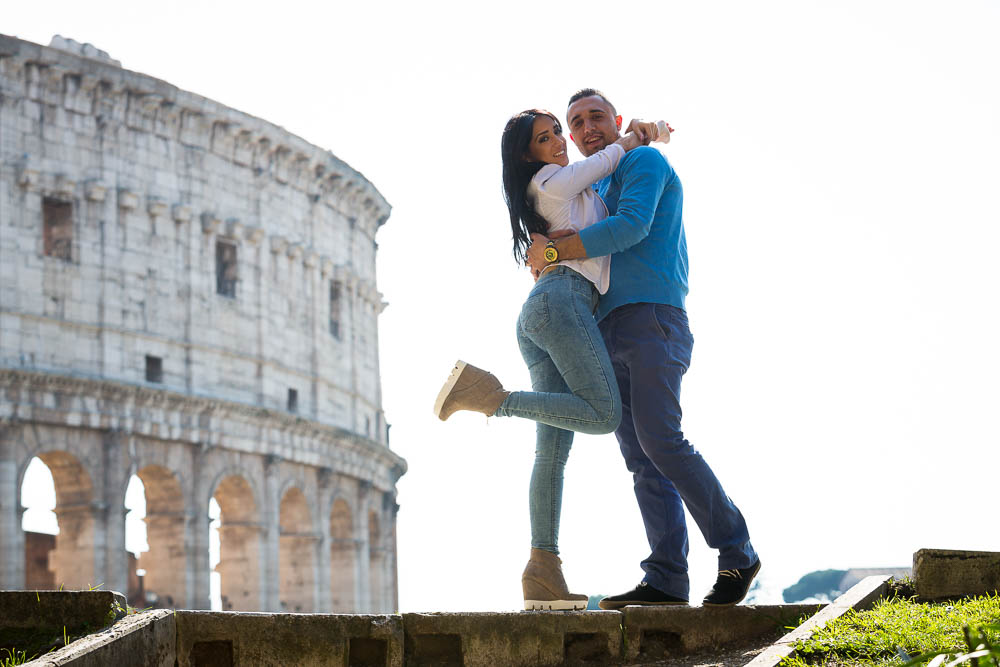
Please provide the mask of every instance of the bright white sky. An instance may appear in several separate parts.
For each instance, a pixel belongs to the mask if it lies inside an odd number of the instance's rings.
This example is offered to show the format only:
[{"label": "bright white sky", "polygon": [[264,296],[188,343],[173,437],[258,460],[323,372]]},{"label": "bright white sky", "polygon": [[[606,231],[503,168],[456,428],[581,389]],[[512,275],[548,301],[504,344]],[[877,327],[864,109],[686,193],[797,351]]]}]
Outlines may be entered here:
[{"label": "bright white sky", "polygon": [[[511,388],[529,387],[514,339],[515,318],[532,281],[511,261],[508,223],[500,189],[499,139],[506,118],[527,107],[548,107],[561,116],[570,93],[585,85],[603,89],[626,117],[665,118],[677,131],[666,152],[684,182],[691,275],[688,309],[697,345],[683,396],[686,434],[705,455],[748,520],[770,600],[808,570],[906,564],[921,546],[1000,550],[994,521],[1000,321],[997,308],[1000,156],[1000,4],[991,0],[928,1],[588,2],[383,3],[229,2],[50,2],[5,5],[0,32],[46,44],[54,33],[92,43],[134,69],[276,123],[341,157],[368,177],[395,208],[379,237],[379,286],[390,305],[381,317],[382,382],[394,449],[408,460],[410,470],[399,483],[399,569],[401,610],[507,610],[520,605],[519,575],[528,555],[527,486],[533,454],[533,423],[463,414],[442,425],[430,412],[434,397],[457,357],[492,370]],[[568,581],[578,592],[616,594],[636,584],[646,546],[629,479],[613,437],[578,437],[567,471],[561,545]],[[692,597],[698,600],[714,580],[714,557],[692,524]]]}]

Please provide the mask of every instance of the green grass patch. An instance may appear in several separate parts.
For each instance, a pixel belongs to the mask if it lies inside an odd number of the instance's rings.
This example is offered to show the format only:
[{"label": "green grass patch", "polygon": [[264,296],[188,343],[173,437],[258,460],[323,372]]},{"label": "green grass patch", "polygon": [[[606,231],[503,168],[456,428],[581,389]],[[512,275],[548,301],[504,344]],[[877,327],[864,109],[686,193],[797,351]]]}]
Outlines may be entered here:
[{"label": "green grass patch", "polygon": [[[920,603],[911,598],[895,597],[878,602],[871,610],[858,612],[850,611],[819,630],[809,639],[796,645],[797,654],[781,663],[788,667],[803,667],[807,665],[882,665],[925,664],[936,658],[935,665],[960,664],[966,662],[975,666],[974,659],[978,658],[980,667],[1000,665],[992,659],[1000,660],[1000,594],[966,599],[948,603]],[[981,655],[970,656],[981,645]]]}]

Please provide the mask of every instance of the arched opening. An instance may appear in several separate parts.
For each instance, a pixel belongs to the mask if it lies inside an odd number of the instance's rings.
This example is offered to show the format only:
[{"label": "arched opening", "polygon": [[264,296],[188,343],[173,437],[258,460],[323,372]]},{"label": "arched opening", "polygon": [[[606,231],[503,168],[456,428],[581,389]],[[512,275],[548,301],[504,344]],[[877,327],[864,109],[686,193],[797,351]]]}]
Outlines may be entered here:
[{"label": "arched opening", "polygon": [[355,560],[356,544],[353,531],[353,523],[349,506],[343,499],[338,499],[333,505],[330,517],[331,567],[332,611],[346,613],[356,612],[355,603]]},{"label": "arched opening", "polygon": [[219,562],[215,569],[219,573],[222,610],[255,611],[260,610],[260,571],[259,564],[260,542],[260,528],[256,504],[250,485],[243,477],[232,475],[223,479],[218,485],[213,496],[220,508],[219,540]]},{"label": "arched opening", "polygon": [[[139,558],[138,567],[144,571],[143,586],[146,605],[159,608],[170,608],[183,607],[186,602],[186,559],[184,499],[180,483],[176,476],[167,468],[152,464],[137,471],[137,478],[144,489],[145,513],[145,534],[148,550]],[[126,543],[130,548],[127,523]]]},{"label": "arched opening", "polygon": [[301,490],[293,487],[287,491],[281,501],[279,515],[279,595],[281,611],[292,612],[310,612],[314,610],[314,554],[315,535],[311,529],[309,512],[305,497]]},{"label": "arched opening", "polygon": [[371,608],[371,613],[380,613],[384,611],[384,601],[383,588],[384,576],[383,569],[384,557],[379,520],[375,512],[371,511],[368,518],[369,540],[369,577]]},{"label": "arched opening", "polygon": [[103,584],[95,577],[95,532],[96,524],[92,482],[89,474],[76,457],[66,452],[57,451],[43,453],[38,457],[51,473],[56,496],[55,513],[59,527],[54,546],[49,555],[48,566],[52,573],[52,582],[55,588],[73,589],[87,589]]},{"label": "arched opening", "polygon": [[56,498],[54,483],[51,472],[41,459],[33,457],[26,468],[21,488],[21,504],[25,509],[22,518],[22,526],[25,536],[25,588],[29,590],[42,590],[56,588],[54,573],[50,570],[49,563],[50,554],[54,548],[59,528],[55,512]]}]

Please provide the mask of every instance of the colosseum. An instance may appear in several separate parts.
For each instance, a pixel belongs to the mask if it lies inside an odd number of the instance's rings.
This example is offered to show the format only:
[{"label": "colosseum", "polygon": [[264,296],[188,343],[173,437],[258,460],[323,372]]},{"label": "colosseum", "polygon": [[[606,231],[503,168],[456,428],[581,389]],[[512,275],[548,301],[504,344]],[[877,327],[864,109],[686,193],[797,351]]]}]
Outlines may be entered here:
[{"label": "colosseum", "polygon": [[[219,576],[223,608],[233,610],[391,612],[397,610],[396,483],[407,467],[389,448],[389,426],[382,411],[378,349],[378,317],[385,304],[376,287],[376,232],[389,216],[390,205],[365,177],[330,153],[270,123],[121,66],[100,50],[58,37],[47,47],[0,34],[0,589],[64,587],[131,590],[142,571],[141,591],[154,594],[162,606],[207,610],[213,570]],[[22,529],[24,473],[36,456],[48,468],[54,481],[58,532],[54,538]],[[145,491],[148,550],[135,561],[125,549],[125,492],[135,475]],[[218,564],[210,561],[210,503],[220,511]]]}]

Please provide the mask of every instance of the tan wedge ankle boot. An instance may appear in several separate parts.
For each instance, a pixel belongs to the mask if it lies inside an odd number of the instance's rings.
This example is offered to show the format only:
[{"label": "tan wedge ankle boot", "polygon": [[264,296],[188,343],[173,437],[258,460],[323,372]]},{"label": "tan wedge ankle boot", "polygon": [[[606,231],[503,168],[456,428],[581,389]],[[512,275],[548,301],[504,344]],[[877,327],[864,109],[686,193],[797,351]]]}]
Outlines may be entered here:
[{"label": "tan wedge ankle boot", "polygon": [[530,558],[522,576],[523,597],[526,610],[583,610],[587,608],[588,596],[570,593],[561,570],[561,561],[558,556],[548,551],[532,548]]},{"label": "tan wedge ankle boot", "polygon": [[488,416],[493,416],[510,392],[505,391],[497,378],[490,373],[460,360],[456,364],[451,374],[440,391],[435,402],[434,413],[440,420],[447,420],[455,411],[466,410],[479,412]]}]

